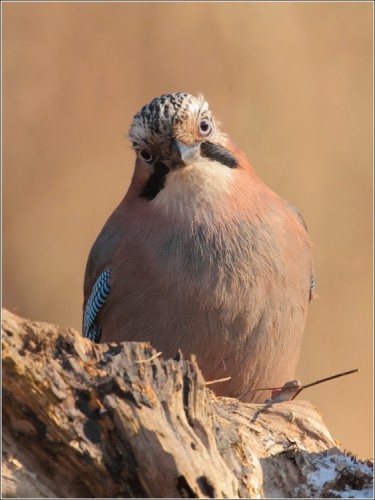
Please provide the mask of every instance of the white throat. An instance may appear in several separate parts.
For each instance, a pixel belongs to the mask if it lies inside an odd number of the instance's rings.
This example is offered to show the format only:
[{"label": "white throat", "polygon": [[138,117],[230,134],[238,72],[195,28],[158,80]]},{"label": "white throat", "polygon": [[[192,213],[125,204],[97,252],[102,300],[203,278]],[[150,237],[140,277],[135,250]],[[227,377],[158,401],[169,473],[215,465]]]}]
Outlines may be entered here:
[{"label": "white throat", "polygon": [[151,202],[156,207],[166,213],[171,213],[179,216],[191,218],[192,215],[202,211],[206,213],[211,211],[213,208],[218,209],[218,200],[229,195],[233,186],[234,178],[232,169],[218,162],[202,159],[189,166],[180,168],[168,174],[166,178],[165,186]]}]

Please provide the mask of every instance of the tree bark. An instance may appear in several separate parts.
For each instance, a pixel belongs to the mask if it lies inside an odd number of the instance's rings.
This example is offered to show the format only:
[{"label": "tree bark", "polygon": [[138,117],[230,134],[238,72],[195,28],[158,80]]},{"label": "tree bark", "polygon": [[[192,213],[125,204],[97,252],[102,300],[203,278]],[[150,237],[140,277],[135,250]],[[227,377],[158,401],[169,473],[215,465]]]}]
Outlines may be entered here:
[{"label": "tree bark", "polygon": [[350,454],[341,452],[317,412],[309,402],[296,400],[272,405],[245,404],[231,398],[218,398],[208,389],[194,358],[186,361],[179,352],[175,359],[162,359],[148,343],[93,344],[71,328],[65,330],[50,324],[28,321],[3,309],[2,313],[3,371],[3,495],[10,497],[168,497],[229,498],[290,497],[347,497],[349,490],[356,496],[372,495],[372,462],[359,460]]}]

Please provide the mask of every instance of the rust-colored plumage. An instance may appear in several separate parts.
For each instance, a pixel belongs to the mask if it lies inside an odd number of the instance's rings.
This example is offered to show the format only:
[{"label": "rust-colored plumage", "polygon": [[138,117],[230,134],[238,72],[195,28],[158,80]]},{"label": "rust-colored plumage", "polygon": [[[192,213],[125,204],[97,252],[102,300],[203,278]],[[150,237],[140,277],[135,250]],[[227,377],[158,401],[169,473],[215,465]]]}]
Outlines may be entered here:
[{"label": "rust-colored plumage", "polygon": [[263,401],[270,396],[263,391],[251,391],[254,387],[279,386],[294,378],[314,275],[311,243],[299,213],[271,190],[258,178],[245,157],[221,131],[203,98],[181,93],[165,95],[153,100],[135,116],[129,132],[137,157],[133,178],[127,194],[108,220],[93,246],[87,264],[84,287],[84,335],[97,341],[150,341],[165,357],[174,356],[179,348],[186,355],[195,354],[207,381],[230,376],[230,381],[211,386],[217,394],[240,398],[245,401]]}]

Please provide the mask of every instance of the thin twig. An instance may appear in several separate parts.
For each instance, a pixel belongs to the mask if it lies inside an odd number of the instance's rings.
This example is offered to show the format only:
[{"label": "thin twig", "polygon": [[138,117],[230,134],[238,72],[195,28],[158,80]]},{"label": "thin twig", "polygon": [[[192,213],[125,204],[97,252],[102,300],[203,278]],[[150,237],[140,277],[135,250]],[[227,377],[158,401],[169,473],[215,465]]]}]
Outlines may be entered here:
[{"label": "thin twig", "polygon": [[163,353],[161,352],[159,352],[149,358],[135,361],[135,364],[138,364],[150,362],[158,357]]},{"label": "thin twig", "polygon": [[348,375],[354,373],[359,372],[359,369],[354,369],[349,371],[341,373],[328,377],[319,380],[303,386],[303,388],[305,388],[313,386],[321,383],[327,381],[340,377]]},{"label": "thin twig", "polygon": [[[328,377],[312,382],[312,383],[301,386],[300,390],[296,395],[303,389],[319,384],[324,382],[344,376],[358,372],[360,372],[358,368],[354,369],[346,372],[344,372]],[[256,391],[270,390],[274,391],[275,390],[280,390],[284,388],[284,386],[280,387],[260,388],[258,388],[250,389]],[[298,387],[298,384],[296,384],[296,387]]]},{"label": "thin twig", "polygon": [[354,369],[349,371],[341,373],[328,377],[324,378],[303,386],[301,388],[292,398],[292,400],[304,389],[324,382],[354,373],[359,372],[359,369]]},{"label": "thin twig", "polygon": [[231,377],[225,377],[227,378],[223,378],[211,381],[205,382],[205,385],[209,385],[213,384],[227,381],[231,379]]}]

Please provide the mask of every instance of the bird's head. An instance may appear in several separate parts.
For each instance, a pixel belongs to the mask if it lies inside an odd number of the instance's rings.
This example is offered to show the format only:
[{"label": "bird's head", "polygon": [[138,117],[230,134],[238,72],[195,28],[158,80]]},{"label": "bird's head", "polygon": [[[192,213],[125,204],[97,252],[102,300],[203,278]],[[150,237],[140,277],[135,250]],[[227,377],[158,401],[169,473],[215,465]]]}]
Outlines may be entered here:
[{"label": "bird's head", "polygon": [[153,199],[164,186],[166,176],[185,167],[215,163],[221,169],[235,169],[238,165],[235,148],[230,142],[225,134],[221,132],[219,124],[212,115],[207,102],[202,96],[195,97],[183,92],[172,94],[164,94],[154,99],[143,107],[134,117],[128,135],[137,156],[137,162],[147,176],[144,188],[144,198]]}]

